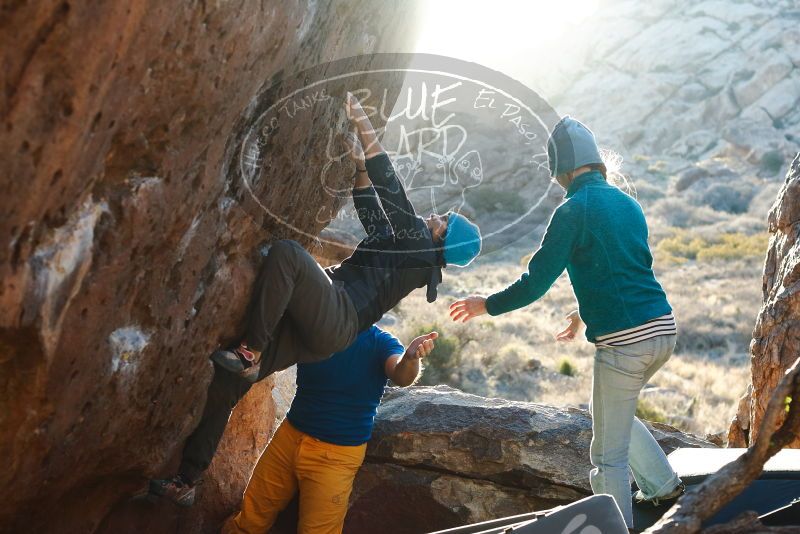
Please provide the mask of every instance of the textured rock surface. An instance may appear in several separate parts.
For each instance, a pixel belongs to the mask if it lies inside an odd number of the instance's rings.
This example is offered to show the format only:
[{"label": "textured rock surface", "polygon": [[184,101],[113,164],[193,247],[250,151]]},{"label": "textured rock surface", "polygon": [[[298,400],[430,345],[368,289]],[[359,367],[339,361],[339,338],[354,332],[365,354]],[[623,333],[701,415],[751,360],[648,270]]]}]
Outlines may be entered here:
[{"label": "textured rock surface", "polygon": [[[744,447],[755,439],[765,410],[773,390],[782,376],[800,354],[800,153],[794,159],[783,186],[769,214],[768,223],[771,236],[763,273],[763,306],[757,318],[751,345],[751,383],[745,396],[740,403],[738,411],[729,431],[730,446]],[[800,447],[800,436],[789,446]]]},{"label": "textured rock surface", "polygon": [[[546,50],[527,63],[538,66],[527,81],[562,114],[567,113],[584,120],[595,132],[601,147],[614,150],[624,157],[623,173],[635,183],[656,243],[670,225],[711,236],[740,232],[751,234],[764,231],[763,218],[794,155],[800,150],[800,12],[796,0],[656,0],[644,3],[633,0],[609,0],[571,31],[581,38],[557,41],[558,55]],[[705,321],[683,312],[684,333],[695,332]],[[737,353],[745,353],[749,336],[728,336]],[[691,336],[679,336],[679,350],[708,350],[684,345]],[[717,328],[723,329],[722,321],[711,318]],[[746,315],[758,313],[754,306]]]},{"label": "textured rock surface", "polygon": [[[394,389],[385,396],[379,411],[365,466],[357,478],[347,522],[350,532],[422,532],[547,508],[579,499],[591,493],[588,479],[591,426],[589,414],[584,410],[477,397],[445,386]],[[665,425],[655,425],[654,434],[667,453],[678,447],[712,447],[710,443]],[[412,503],[398,507],[388,503]]]},{"label": "textured rock surface", "polygon": [[535,491],[499,485],[491,482],[423,469],[411,468],[393,464],[366,463],[359,472],[351,507],[348,513],[344,532],[348,534],[363,534],[375,532],[390,534],[416,534],[449,528],[491,518],[510,516],[531,510],[549,509],[564,502],[538,497]]},{"label": "textured rock surface", "polygon": [[[281,237],[303,238],[249,207],[231,170],[236,141],[242,137],[242,118],[276,95],[261,90],[283,69],[290,73],[336,58],[408,46],[414,35],[395,21],[413,15],[413,2],[387,2],[377,11],[370,2],[188,2],[168,1],[74,3],[50,0],[36,3],[13,2],[0,8],[0,80],[1,168],[0,253],[0,456],[6,464],[0,476],[0,530],[93,532],[113,505],[174,464],[183,439],[197,421],[210,375],[207,353],[225,338],[236,334],[258,258],[259,243]],[[287,210],[296,229],[315,236],[327,222],[318,220],[312,207],[325,206],[335,213],[336,204],[307,170],[323,164],[327,139],[319,125],[345,124],[337,94],[283,131],[254,193],[264,202]],[[270,383],[259,386],[236,415],[224,447],[236,456],[214,466],[203,509],[177,514],[173,530],[206,531],[244,485],[244,465],[251,466],[274,423]],[[333,182],[343,186],[350,174],[343,167],[332,172]],[[108,516],[107,529],[120,531],[120,522]],[[133,511],[117,508],[122,513],[153,526]],[[390,91],[400,86],[393,77],[386,82]],[[209,510],[210,524],[197,516]]]},{"label": "textured rock surface", "polygon": [[[758,0],[747,2],[676,0],[656,0],[645,5],[631,0],[610,2],[583,23],[587,32],[602,28],[594,37],[567,43],[558,58],[543,58],[553,62],[553,75],[543,80],[542,91],[561,112],[569,112],[587,119],[607,145],[620,150],[678,160],[736,157],[757,165],[766,152],[779,151],[787,163],[800,146],[797,130],[800,114],[797,103],[800,98],[800,33],[797,23],[800,12],[795,0]],[[575,64],[561,58],[571,58],[591,69],[578,70]]]},{"label": "textured rock surface", "polygon": [[120,533],[153,532],[206,532],[216,530],[220,524],[240,502],[242,493],[242,482],[248,479],[254,464],[255,455],[264,448],[273,430],[273,422],[276,417],[276,403],[271,392],[277,383],[279,388],[294,378],[288,370],[254,386],[233,412],[219,449],[201,487],[195,507],[189,510],[182,510],[165,501],[146,498],[141,495],[117,504],[99,528],[97,532]]}]

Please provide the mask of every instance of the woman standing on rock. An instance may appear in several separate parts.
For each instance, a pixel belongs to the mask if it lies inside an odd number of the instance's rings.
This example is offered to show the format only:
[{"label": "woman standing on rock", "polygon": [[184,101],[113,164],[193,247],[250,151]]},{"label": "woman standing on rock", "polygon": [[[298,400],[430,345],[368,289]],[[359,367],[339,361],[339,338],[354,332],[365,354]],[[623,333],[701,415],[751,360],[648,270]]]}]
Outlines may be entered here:
[{"label": "woman standing on rock", "polygon": [[540,247],[531,259],[526,273],[510,286],[488,297],[472,296],[457,301],[450,306],[452,320],[463,322],[482,314],[499,315],[526,306],[542,297],[566,268],[581,311],[570,314],[570,325],[556,337],[563,341],[574,338],[582,317],[587,324],[587,339],[596,345],[591,406],[593,429],[590,457],[594,468],[589,475],[593,492],[613,495],[629,528],[633,528],[629,465],[638,486],[637,500],[661,501],[678,497],[683,491],[683,485],[656,441],[635,414],[639,392],[652,376],[669,358],[674,350],[677,330],[671,307],[653,272],[646,220],[639,204],[631,197],[607,182],[607,170],[591,131],[579,121],[565,116],[554,128],[548,141],[548,159],[551,175],[566,192],[565,200],[553,214]]}]

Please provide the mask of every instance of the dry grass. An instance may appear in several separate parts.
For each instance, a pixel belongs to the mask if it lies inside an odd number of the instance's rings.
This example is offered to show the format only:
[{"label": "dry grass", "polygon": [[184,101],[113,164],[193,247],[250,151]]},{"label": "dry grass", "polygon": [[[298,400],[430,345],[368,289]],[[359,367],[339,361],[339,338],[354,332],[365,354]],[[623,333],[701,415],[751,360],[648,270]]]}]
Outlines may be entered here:
[{"label": "dry grass", "polygon": [[[565,344],[556,342],[553,335],[564,326],[563,316],[575,306],[568,279],[563,275],[544,298],[530,306],[499,317],[481,317],[464,325],[451,323],[447,307],[457,298],[471,294],[488,294],[511,283],[524,270],[519,260],[525,253],[520,250],[506,250],[488,257],[465,270],[448,269],[436,303],[428,305],[421,290],[407,298],[393,312],[398,321],[388,328],[406,342],[423,327],[435,327],[442,336],[460,349],[451,366],[439,362],[433,379],[476,394],[562,405],[585,406],[590,398],[594,347],[584,340]],[[655,375],[643,396],[648,406],[663,413],[666,421],[698,434],[719,432],[726,429],[739,397],[745,390],[749,372],[747,349],[754,320],[760,304],[760,260],[743,259],[734,261],[694,262],[656,264],[656,271],[674,307],[680,330],[678,350],[665,367]],[[574,369],[574,377],[559,373],[566,361]]]}]

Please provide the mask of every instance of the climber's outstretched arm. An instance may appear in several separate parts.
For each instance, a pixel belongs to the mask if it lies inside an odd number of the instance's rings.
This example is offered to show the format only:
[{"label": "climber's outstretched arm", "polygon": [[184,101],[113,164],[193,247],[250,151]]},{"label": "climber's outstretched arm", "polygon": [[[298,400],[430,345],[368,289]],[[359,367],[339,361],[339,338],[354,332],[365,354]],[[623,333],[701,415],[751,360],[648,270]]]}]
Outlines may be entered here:
[{"label": "climber's outstretched arm", "polygon": [[356,168],[355,181],[352,196],[355,210],[362,225],[368,236],[384,237],[391,234],[391,226],[384,212],[379,198],[372,184],[365,166],[365,154],[358,138],[353,132],[348,132],[342,139],[343,146]]},{"label": "climber's outstretched arm", "polygon": [[351,124],[355,129],[367,160],[385,151],[380,142],[372,124],[357,98],[348,92],[347,97],[346,108],[349,120]]},{"label": "climber's outstretched arm", "polygon": [[378,140],[377,135],[367,115],[359,102],[352,94],[348,94],[347,106],[348,116],[355,130],[365,155],[365,167],[396,238],[402,240],[422,240],[426,239],[425,223],[417,215],[407,196],[402,183],[397,176],[391,161]]}]

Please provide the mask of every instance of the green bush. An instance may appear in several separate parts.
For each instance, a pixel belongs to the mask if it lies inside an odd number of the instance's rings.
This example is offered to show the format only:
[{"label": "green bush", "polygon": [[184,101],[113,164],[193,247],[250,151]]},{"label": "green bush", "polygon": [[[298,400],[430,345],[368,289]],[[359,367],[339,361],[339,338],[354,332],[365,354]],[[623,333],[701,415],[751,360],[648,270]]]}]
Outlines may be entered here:
[{"label": "green bush", "polygon": [[737,214],[746,212],[752,199],[755,194],[755,190],[746,184],[726,184],[718,183],[710,186],[702,196],[702,203],[717,211]]},{"label": "green bush", "polygon": [[558,368],[558,372],[563,375],[572,377],[577,374],[577,369],[575,365],[567,358],[563,358],[560,363]]},{"label": "green bush", "polygon": [[777,174],[783,166],[784,160],[782,153],[776,150],[765,152],[763,155],[760,162],[760,166],[763,171],[768,174],[773,175]]},{"label": "green bush", "polygon": [[748,258],[760,258],[766,253],[768,238],[768,233],[760,233],[749,235],[740,232],[720,234],[712,239],[703,238],[685,230],[675,230],[672,236],[660,240],[655,248],[656,257],[660,260],[668,261],[674,263],[683,263],[690,260],[704,261],[721,260],[734,260]]},{"label": "green bush", "polygon": [[666,416],[662,411],[655,407],[645,400],[639,399],[637,404],[637,408],[635,414],[639,419],[643,419],[649,421],[662,423],[666,423]]}]

